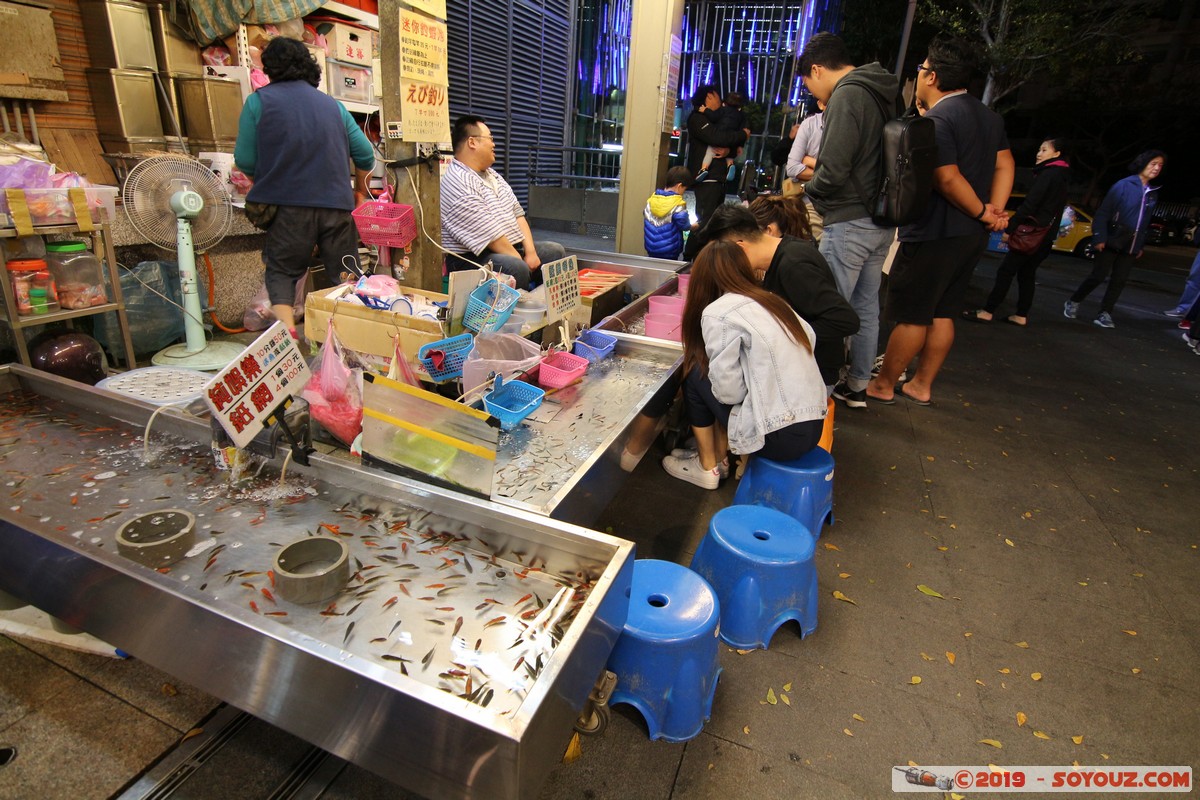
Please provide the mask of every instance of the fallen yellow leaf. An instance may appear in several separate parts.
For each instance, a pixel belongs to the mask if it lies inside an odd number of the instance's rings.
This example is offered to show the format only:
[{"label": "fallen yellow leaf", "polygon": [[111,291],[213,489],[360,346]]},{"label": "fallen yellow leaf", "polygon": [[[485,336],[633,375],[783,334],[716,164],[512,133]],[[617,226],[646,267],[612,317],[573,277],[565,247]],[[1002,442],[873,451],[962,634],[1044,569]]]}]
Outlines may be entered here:
[{"label": "fallen yellow leaf", "polygon": [[863,717],[859,714],[856,713],[852,715],[852,718],[861,722],[866,722],[865,718]]},{"label": "fallen yellow leaf", "polygon": [[975,681],[978,685],[982,686],[986,686],[986,685],[982,680],[976,679]]},{"label": "fallen yellow leaf", "polygon": [[1015,545],[1011,539],[1005,537],[1004,541],[1007,545],[1011,547],[1015,547]]},{"label": "fallen yellow leaf", "polygon": [[1131,672],[1134,674],[1139,674],[1143,671],[1139,668],[1131,668]]},{"label": "fallen yellow leaf", "polygon": [[204,728],[193,728],[183,735],[180,741],[185,741],[196,736],[200,735],[204,732]]},{"label": "fallen yellow leaf", "polygon": [[922,593],[928,596],[943,599],[945,599],[943,595],[929,587],[923,584],[919,584],[916,588]]},{"label": "fallen yellow leaf", "polygon": [[769,688],[766,697],[767,702],[772,705],[776,705],[778,702],[777,698],[773,690],[773,688]]},{"label": "fallen yellow leaf", "polygon": [[973,633],[969,631],[963,633],[964,637],[969,638],[973,635]]},{"label": "fallen yellow leaf", "polygon": [[951,792],[950,794],[951,800],[966,800],[966,797],[967,796]]},{"label": "fallen yellow leaf", "polygon": [[920,765],[919,764],[911,760],[908,761],[908,766],[913,767],[918,767],[919,769]]},{"label": "fallen yellow leaf", "polygon": [[1002,668],[998,669],[998,672],[1002,674],[1010,674],[1011,672],[1010,668],[1004,667],[1006,668]]},{"label": "fallen yellow leaf", "polygon": [[935,457],[933,456],[926,456],[926,460],[930,462],[933,462],[935,459]]},{"label": "fallen yellow leaf", "polygon": [[1027,720],[1027,717],[1025,713],[1018,711],[1016,714],[1016,720],[1019,727],[1024,726]]},{"label": "fallen yellow leaf", "polygon": [[1040,739],[1049,740],[1052,738],[1044,732],[1035,730],[1033,733],[1034,736]]},{"label": "fallen yellow leaf", "polygon": [[572,737],[567,748],[562,760],[564,764],[570,764],[577,760],[582,756],[582,752],[579,733],[577,731]]},{"label": "fallen yellow leaf", "polygon": [[848,728],[844,728],[843,733],[848,736],[853,737],[854,735],[852,731]]},{"label": "fallen yellow leaf", "polygon": [[956,661],[956,654],[950,651],[946,651],[945,655],[948,661],[952,665],[954,665]]},{"label": "fallen yellow leaf", "polygon": [[782,687],[784,691],[791,691],[792,687],[792,682],[787,682],[789,683],[785,683]]},{"label": "fallen yellow leaf", "polygon": [[1133,630],[1129,630],[1125,629],[1127,630],[1123,630],[1123,632],[1131,636],[1136,636],[1137,632]]},{"label": "fallen yellow leaf", "polygon": [[916,685],[921,683],[922,681],[921,677],[917,676],[912,676],[910,680],[910,685]]},{"label": "fallen yellow leaf", "polygon": [[785,694],[780,693],[780,698],[784,703],[786,705],[790,706],[791,704],[789,697]]},{"label": "fallen yellow leaf", "polygon": [[832,595],[835,599],[843,601],[852,604],[857,605],[857,603],[839,591],[835,590]]},{"label": "fallen yellow leaf", "polygon": [[740,655],[744,655],[755,651],[752,650],[736,649],[735,652]]},{"label": "fallen yellow leaf", "polygon": [[750,731],[750,730],[749,726],[744,726],[742,730],[744,734],[749,735]]},{"label": "fallen yellow leaf", "polygon": [[1042,674],[1039,672],[1034,672],[1030,674],[1031,679],[1035,681],[1040,681],[1042,678]]},{"label": "fallen yellow leaf", "polygon": [[929,661],[933,661],[933,657],[932,657],[927,654],[921,651],[920,655],[923,660],[928,662]]},{"label": "fallen yellow leaf", "polygon": [[1088,584],[1087,582],[1083,582],[1081,581],[1076,583],[1078,583],[1078,585],[1086,587]]},{"label": "fallen yellow leaf", "polygon": [[991,746],[997,748],[1001,748],[1003,747],[1002,743],[998,740],[992,739],[983,739],[976,742]]},{"label": "fallen yellow leaf", "polygon": [[936,549],[939,551],[944,551],[942,552],[948,551],[949,548],[945,546],[938,546]]},{"label": "fallen yellow leaf", "polygon": [[173,685],[169,683],[163,683],[160,690],[164,696],[173,697],[178,695],[178,689]]},{"label": "fallen yellow leaf", "polygon": [[1070,737],[1076,745],[1081,745],[1084,740],[1084,736],[1080,735]]},{"label": "fallen yellow leaf", "polygon": [[1029,648],[1029,646],[1028,642],[1022,641],[1020,642],[1015,643],[1015,646],[1022,648]]},{"label": "fallen yellow leaf", "polygon": [[847,578],[851,577],[851,573],[844,572],[840,573],[839,572],[839,577],[844,579]]},{"label": "fallen yellow leaf", "polygon": [[957,525],[955,524],[951,524],[948,526],[952,529],[957,529]]},{"label": "fallen yellow leaf", "polygon": [[824,542],[823,545],[827,550],[836,551],[840,551],[840,548],[836,545],[830,542]]}]

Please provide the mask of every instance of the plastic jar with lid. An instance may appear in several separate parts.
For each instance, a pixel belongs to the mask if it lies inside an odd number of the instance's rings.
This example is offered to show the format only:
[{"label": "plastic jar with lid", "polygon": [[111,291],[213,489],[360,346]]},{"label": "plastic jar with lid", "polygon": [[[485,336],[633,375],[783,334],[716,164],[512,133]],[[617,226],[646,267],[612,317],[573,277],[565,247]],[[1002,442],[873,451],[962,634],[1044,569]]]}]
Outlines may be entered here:
[{"label": "plastic jar with lid", "polygon": [[20,259],[7,262],[8,275],[16,302],[18,316],[38,315],[60,310],[53,277],[45,261],[40,259]]},{"label": "plastic jar with lid", "polygon": [[107,300],[101,263],[87,248],[85,243],[77,241],[48,242],[46,248],[47,252],[46,261],[55,278],[59,304],[66,309],[82,309],[104,304]]}]

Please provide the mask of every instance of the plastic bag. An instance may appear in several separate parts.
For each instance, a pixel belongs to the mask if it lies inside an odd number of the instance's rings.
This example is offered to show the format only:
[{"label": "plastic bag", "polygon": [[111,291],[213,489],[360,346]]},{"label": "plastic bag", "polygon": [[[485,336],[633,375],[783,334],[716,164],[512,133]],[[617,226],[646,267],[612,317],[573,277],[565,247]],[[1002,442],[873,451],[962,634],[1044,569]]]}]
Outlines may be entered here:
[{"label": "plastic bag", "polygon": [[[176,262],[160,261],[145,261],[137,264],[135,268],[121,270],[120,281],[132,341],[137,354],[156,352],[180,340],[185,334],[184,313],[178,305],[182,303],[178,268]],[[109,312],[94,317],[93,335],[111,352],[124,352],[116,312]],[[114,296],[109,290],[108,297]]]},{"label": "plastic bag", "polygon": [[540,346],[518,335],[502,333],[477,337],[473,348],[464,363],[463,374],[464,392],[487,383],[492,373],[501,374],[506,380],[523,373],[522,377],[532,376],[542,357]]},{"label": "plastic bag", "polygon": [[348,353],[338,341],[331,316],[328,324],[327,336],[311,366],[312,376],[300,394],[308,402],[311,416],[331,434],[345,444],[350,445],[362,430],[363,408],[361,385],[362,367],[352,362]]},{"label": "plastic bag", "polygon": [[416,388],[421,388],[420,382],[413,371],[402,349],[399,336],[395,336],[394,341],[394,347],[392,360],[386,377]]},{"label": "plastic bag", "polygon": [[[250,301],[243,315],[243,326],[249,331],[257,331],[264,330],[275,322],[265,282]],[[306,295],[305,291],[307,276],[303,276],[296,281],[295,289],[293,311],[294,320],[298,323],[303,321]]]}]

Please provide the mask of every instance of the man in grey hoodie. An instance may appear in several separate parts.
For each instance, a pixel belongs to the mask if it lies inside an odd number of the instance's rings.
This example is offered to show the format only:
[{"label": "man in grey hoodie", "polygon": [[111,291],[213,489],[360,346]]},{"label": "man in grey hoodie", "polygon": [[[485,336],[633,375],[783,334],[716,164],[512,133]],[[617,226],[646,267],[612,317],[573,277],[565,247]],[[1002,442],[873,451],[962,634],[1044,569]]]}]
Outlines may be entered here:
[{"label": "man in grey hoodie", "polygon": [[850,302],[862,324],[851,340],[848,376],[836,385],[832,394],[850,407],[862,408],[867,406],[866,389],[877,352],[879,331],[879,295],[883,265],[896,229],[876,225],[871,218],[867,199],[874,195],[881,178],[881,139],[884,123],[903,112],[898,80],[877,62],[858,67],[853,65],[844,42],[834,34],[820,33],[810,39],[800,57],[799,70],[809,91],[826,105],[823,136],[814,174],[804,189],[825,221],[819,249],[832,269],[842,295]]}]

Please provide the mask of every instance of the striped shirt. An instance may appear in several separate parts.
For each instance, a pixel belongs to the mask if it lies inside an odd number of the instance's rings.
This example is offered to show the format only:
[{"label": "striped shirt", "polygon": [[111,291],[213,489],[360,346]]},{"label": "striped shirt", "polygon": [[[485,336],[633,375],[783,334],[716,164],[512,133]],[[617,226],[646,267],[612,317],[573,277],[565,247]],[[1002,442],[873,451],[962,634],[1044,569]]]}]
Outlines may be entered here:
[{"label": "striped shirt", "polygon": [[514,245],[523,241],[524,237],[517,223],[517,218],[525,214],[509,185],[496,171],[489,167],[483,175],[454,158],[441,179],[441,242],[443,247],[452,252],[462,254],[479,254],[490,243],[503,236]]}]

